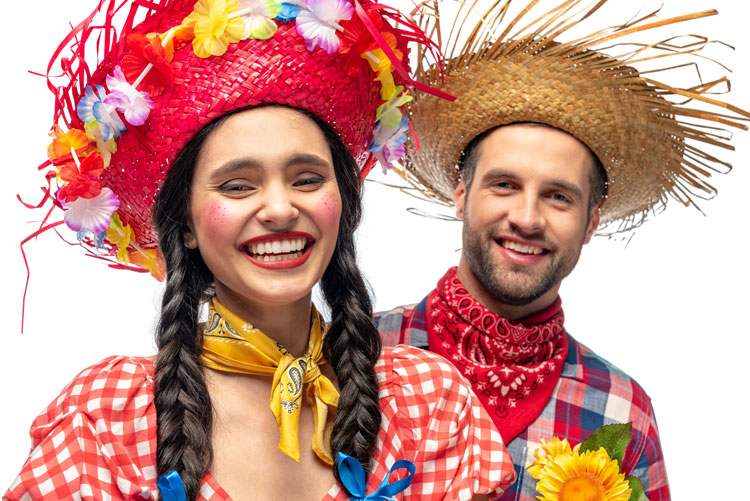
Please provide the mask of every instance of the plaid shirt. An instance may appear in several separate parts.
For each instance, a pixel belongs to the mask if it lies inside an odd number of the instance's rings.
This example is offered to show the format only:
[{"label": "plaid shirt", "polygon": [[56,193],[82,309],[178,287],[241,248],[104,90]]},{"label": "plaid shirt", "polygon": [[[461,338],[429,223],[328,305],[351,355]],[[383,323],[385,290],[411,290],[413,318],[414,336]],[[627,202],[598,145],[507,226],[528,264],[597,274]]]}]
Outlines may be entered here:
[{"label": "plaid shirt", "polygon": [[[19,475],[2,500],[69,499],[99,500],[108,499],[156,499],[156,413],[153,401],[153,363],[147,358],[111,357],[81,372],[33,423],[31,428],[32,450]],[[513,481],[514,471],[511,459],[489,417],[454,366],[439,356],[406,345],[385,351],[376,366],[382,420],[367,489],[368,494],[375,490],[396,460],[407,459],[415,463],[417,468],[411,487],[396,499],[402,500],[471,500],[473,493],[493,493],[496,497]],[[197,501],[227,501],[232,499],[208,471],[201,486]],[[335,483],[323,501],[345,501],[349,496]]]},{"label": "plaid shirt", "polygon": [[[559,381],[548,403],[538,418],[525,430],[507,445],[515,466],[517,481],[498,499],[504,501],[536,501],[536,481],[525,468],[534,462],[534,451],[539,447],[541,438],[550,441],[553,436],[565,438],[574,445],[583,441],[598,427],[608,424],[633,422],[633,437],[623,460],[624,472],[641,480],[645,493],[650,501],[669,501],[670,494],[656,422],[650,401],[644,390],[630,377],[568,335],[569,346],[566,361]],[[427,348],[428,342],[426,319],[427,297],[417,305],[399,307],[387,312],[376,314],[375,320],[381,333],[384,346],[407,344]]]}]

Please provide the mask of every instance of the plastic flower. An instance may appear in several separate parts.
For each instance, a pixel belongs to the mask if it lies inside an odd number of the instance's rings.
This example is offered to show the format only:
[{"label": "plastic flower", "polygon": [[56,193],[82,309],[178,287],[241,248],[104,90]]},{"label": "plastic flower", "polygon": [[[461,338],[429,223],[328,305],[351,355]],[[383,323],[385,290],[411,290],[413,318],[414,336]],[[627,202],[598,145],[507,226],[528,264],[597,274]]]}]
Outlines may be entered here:
[{"label": "plastic flower", "polygon": [[49,160],[55,165],[59,165],[68,161],[72,160],[71,149],[75,150],[78,157],[82,158],[89,154],[92,150],[90,141],[85,132],[78,129],[72,129],[67,132],[63,133],[58,125],[50,136],[54,139],[49,145],[47,151]]},{"label": "plastic flower", "polygon": [[308,0],[306,8],[300,11],[296,18],[297,31],[304,38],[307,49],[311,51],[319,47],[329,54],[335,53],[341,44],[335,31],[344,29],[338,23],[342,20],[347,20],[351,18],[353,13],[353,5],[346,0]]},{"label": "plastic flower", "polygon": [[411,101],[413,98],[403,91],[403,86],[397,86],[394,91],[394,95],[391,99],[379,106],[376,110],[376,119],[382,123],[383,127],[390,128],[397,128],[402,121],[403,114],[399,108],[405,104]]},{"label": "plastic flower", "polygon": [[142,250],[134,250],[129,253],[130,262],[135,265],[148,270],[153,277],[160,281],[163,281],[166,275],[164,264],[160,255],[156,249],[144,249]]},{"label": "plastic flower", "polygon": [[281,11],[281,3],[276,0],[238,0],[241,18],[244,20],[246,27],[243,39],[267,39],[273,36],[277,30],[277,25],[272,19],[276,17]]},{"label": "plastic flower", "polygon": [[542,496],[538,498],[542,501],[629,501],[631,490],[628,482],[620,471],[617,460],[612,460],[603,447],[596,451],[588,451],[581,453],[577,450],[570,451],[560,450],[550,457],[542,458],[545,462],[541,464],[539,459],[529,469],[533,477],[538,479],[537,490]]},{"label": "plastic flower", "polygon": [[193,45],[195,54],[199,57],[206,58],[212,55],[221,56],[227,51],[229,44],[237,42],[243,38],[246,28],[245,23],[242,18],[235,15],[239,9],[237,0],[198,0],[191,15],[195,21]]},{"label": "plastic flower", "polygon": [[96,148],[101,155],[104,163],[104,167],[107,168],[110,163],[112,153],[115,153],[117,149],[117,144],[114,138],[110,138],[108,141],[104,141],[99,125],[95,120],[94,122],[86,123],[84,126],[85,131],[88,138],[96,142]]},{"label": "plastic flower", "polygon": [[194,34],[195,16],[188,15],[180,25],[162,34],[158,35],[167,61],[171,62],[175,51],[194,39]]},{"label": "plastic flower", "polygon": [[300,0],[291,0],[288,2],[282,2],[280,10],[278,14],[275,19],[280,22],[285,22],[296,19],[297,16],[304,6],[304,2]]},{"label": "plastic flower", "polygon": [[[362,58],[368,61],[373,72],[378,73],[391,70],[391,62],[386,55],[383,49],[375,44],[371,44],[368,50],[362,53]],[[384,32],[382,35],[388,46],[400,62],[403,58],[403,54],[397,47],[397,40],[396,36],[389,32]]]},{"label": "plastic flower", "polygon": [[115,106],[117,110],[124,114],[125,119],[132,125],[139,126],[145,123],[148,118],[150,111],[154,107],[151,99],[147,93],[138,91],[131,85],[127,81],[120,66],[116,66],[112,75],[106,76],[106,83],[111,92],[104,100],[105,104]]},{"label": "plastic flower", "polygon": [[[364,53],[374,49],[377,45],[372,35],[359,16],[352,16],[351,20],[342,21],[341,25],[343,29],[339,36],[340,40],[340,46],[337,54],[344,57],[344,66],[348,74],[352,77],[358,70],[361,62],[360,58]],[[368,10],[367,14],[371,22],[379,32],[383,22],[382,17],[376,12]],[[384,35],[385,31],[380,33]]]},{"label": "plastic flower", "polygon": [[136,87],[154,97],[160,95],[168,85],[174,81],[174,71],[170,63],[172,54],[168,56],[165,52],[160,36],[154,34],[132,33],[127,36],[127,45],[129,53],[124,56],[122,63],[122,69],[125,76],[130,82],[136,83],[148,66],[151,65],[147,73]]},{"label": "plastic flower", "polygon": [[91,86],[87,86],[85,90],[85,96],[81,98],[77,106],[77,114],[86,124],[96,121],[99,125],[102,136],[105,142],[113,137],[118,138],[121,132],[126,130],[126,127],[118,115],[115,108],[111,105],[107,105],[104,101],[107,96],[105,89],[101,86],[97,84],[95,92]]},{"label": "plastic flower", "polygon": [[377,123],[373,133],[373,138],[368,148],[374,155],[381,164],[384,173],[390,168],[392,168],[392,163],[402,158],[405,153],[405,144],[408,138],[409,123],[407,116],[402,116],[401,120],[397,126],[393,128],[385,127],[381,121]]},{"label": "plastic flower", "polygon": [[111,189],[104,187],[96,197],[92,198],[79,198],[72,202],[66,202],[64,205],[66,209],[64,217],[65,224],[74,231],[79,232],[84,232],[89,231],[95,233],[100,233],[106,230],[110,223],[111,216],[119,206],[119,201],[117,197]]},{"label": "plastic flower", "polygon": [[120,219],[118,214],[114,213],[111,217],[110,224],[106,231],[106,237],[109,242],[118,248],[117,257],[118,261],[126,264],[130,264],[130,261],[127,249],[131,242],[135,240],[135,236],[133,231],[129,224],[123,224]]},{"label": "plastic flower", "polygon": [[67,162],[59,167],[59,176],[61,180],[67,184],[60,189],[57,195],[58,200],[68,203],[76,201],[79,197],[90,199],[96,197],[102,191],[102,184],[99,177],[102,173],[104,169],[103,161],[98,151],[94,151],[82,160],[79,167],[74,161]]}]

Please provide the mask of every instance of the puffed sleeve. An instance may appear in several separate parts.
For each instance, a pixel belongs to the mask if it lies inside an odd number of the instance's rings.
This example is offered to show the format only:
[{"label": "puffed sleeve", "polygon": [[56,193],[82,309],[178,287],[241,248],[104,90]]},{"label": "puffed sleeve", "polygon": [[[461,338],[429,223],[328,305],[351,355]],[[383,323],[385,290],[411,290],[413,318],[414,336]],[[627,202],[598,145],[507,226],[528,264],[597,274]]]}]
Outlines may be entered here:
[{"label": "puffed sleeve", "polygon": [[99,500],[104,499],[147,499],[152,498],[156,476],[155,461],[156,415],[153,403],[153,367],[150,361],[144,358],[111,357],[81,372],[31,425],[32,450],[20,473],[3,497],[4,500],[65,499]]},{"label": "puffed sleeve", "polygon": [[516,479],[513,463],[499,433],[465,379],[451,363],[438,355],[411,347],[400,346],[385,352],[381,386],[381,405],[384,421],[395,421],[392,433],[386,433],[383,447],[391,458],[411,457],[416,466],[416,472],[410,489],[405,492],[405,499],[434,500],[471,500],[474,494],[489,494],[492,499],[497,497]]}]

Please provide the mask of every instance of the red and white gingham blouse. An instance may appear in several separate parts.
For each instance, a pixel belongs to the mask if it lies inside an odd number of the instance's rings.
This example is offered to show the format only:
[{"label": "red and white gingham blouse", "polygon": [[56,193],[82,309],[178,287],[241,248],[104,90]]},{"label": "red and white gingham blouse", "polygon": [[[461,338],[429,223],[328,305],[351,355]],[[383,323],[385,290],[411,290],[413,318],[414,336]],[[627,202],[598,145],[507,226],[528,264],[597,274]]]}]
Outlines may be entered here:
[{"label": "red and white gingham blouse", "polygon": [[[153,402],[153,363],[147,358],[111,357],[81,372],[33,423],[31,428],[32,450],[21,472],[2,499],[157,499],[156,480],[156,414]],[[411,486],[400,499],[427,500],[470,500],[473,493],[491,493],[494,499],[515,479],[512,461],[488,415],[463,378],[451,363],[436,355],[411,347],[399,346],[385,351],[376,367],[380,390],[380,405],[383,417],[367,492],[375,490],[396,460],[407,459],[415,463],[417,470]],[[203,501],[220,501],[231,499],[208,471],[204,477],[198,500]],[[324,501],[347,500],[347,495],[340,486],[334,485],[324,497]]]}]

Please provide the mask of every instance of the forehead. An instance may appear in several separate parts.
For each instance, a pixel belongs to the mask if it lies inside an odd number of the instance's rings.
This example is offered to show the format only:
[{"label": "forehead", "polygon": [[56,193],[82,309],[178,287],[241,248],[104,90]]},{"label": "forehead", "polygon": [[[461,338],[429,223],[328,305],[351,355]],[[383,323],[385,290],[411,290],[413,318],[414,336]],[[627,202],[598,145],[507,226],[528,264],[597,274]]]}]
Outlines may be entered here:
[{"label": "forehead", "polygon": [[217,166],[236,159],[248,159],[259,165],[271,166],[282,163],[291,156],[302,154],[312,154],[332,162],[330,149],[321,129],[313,120],[299,111],[284,107],[267,106],[245,110],[229,117],[210,133],[200,151],[197,166],[198,170]]},{"label": "forehead", "polygon": [[562,181],[575,184],[582,189],[588,189],[590,185],[590,178],[595,166],[593,155],[586,145],[568,133],[555,128],[539,124],[514,124],[498,128],[487,135],[479,144],[475,177],[480,179],[484,176],[498,170],[506,171],[520,178],[535,179],[539,181]]}]

